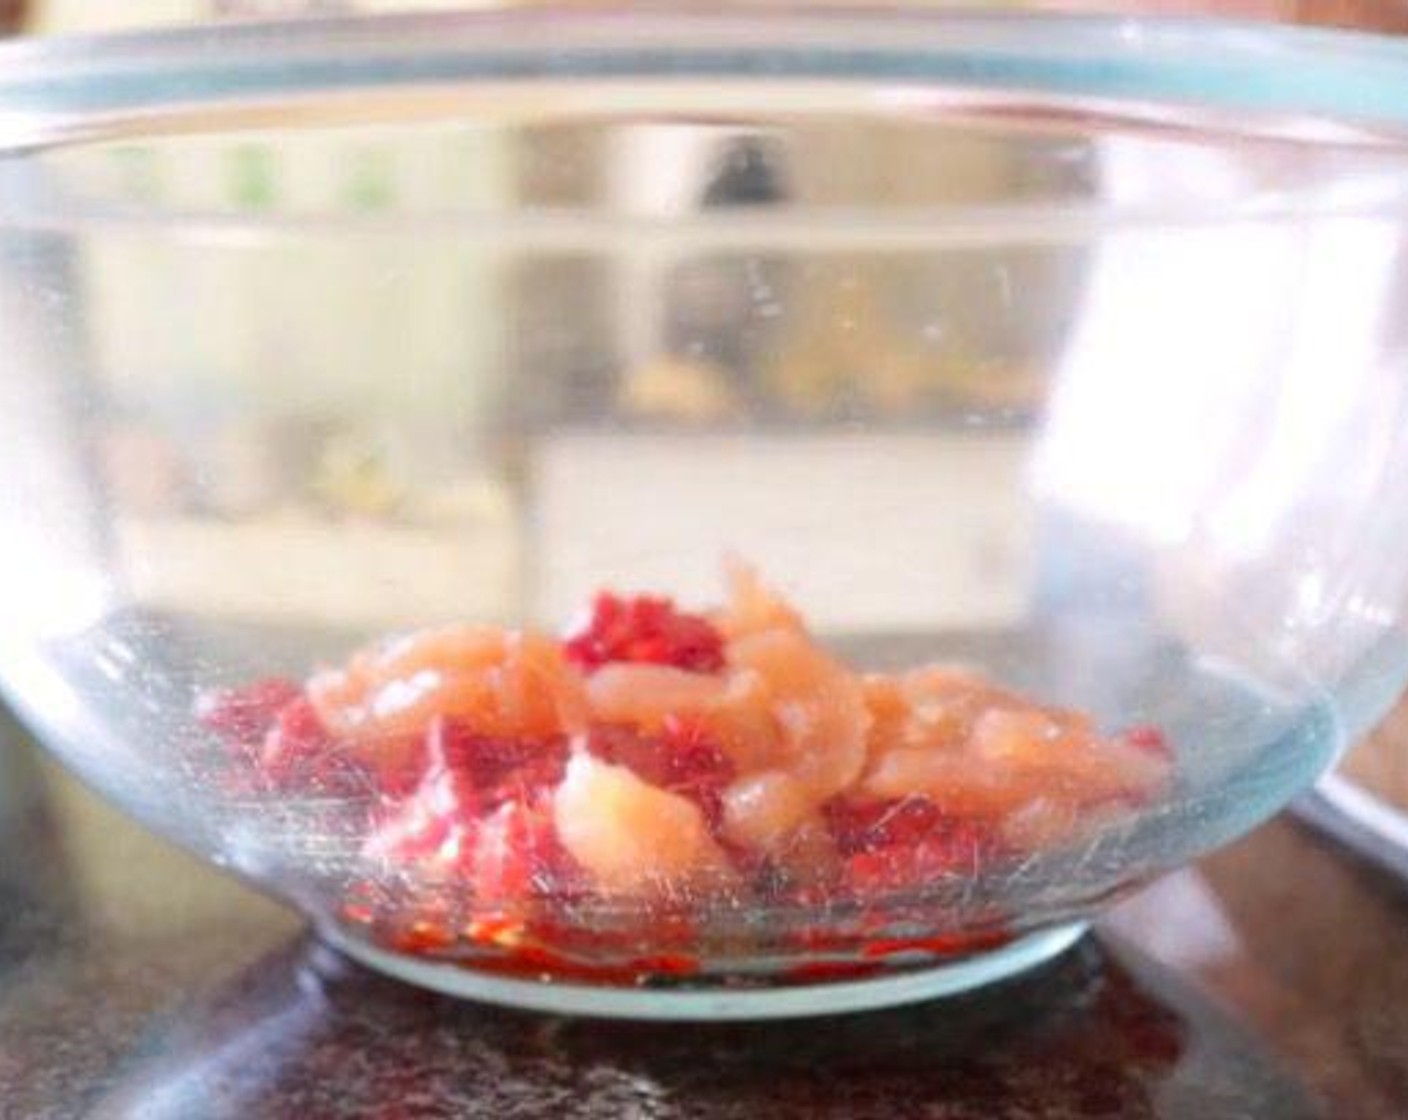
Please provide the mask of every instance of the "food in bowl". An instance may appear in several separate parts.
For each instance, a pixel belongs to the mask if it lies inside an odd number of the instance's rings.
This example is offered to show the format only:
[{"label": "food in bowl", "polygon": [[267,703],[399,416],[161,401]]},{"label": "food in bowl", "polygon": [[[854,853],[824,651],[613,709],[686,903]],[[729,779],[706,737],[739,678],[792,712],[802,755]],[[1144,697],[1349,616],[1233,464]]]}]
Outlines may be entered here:
[{"label": "food in bowl", "polygon": [[[1291,802],[1387,710],[1408,679],[1408,386],[1399,361],[1408,185],[1401,61],[1366,39],[1164,23],[929,13],[668,13],[629,20],[524,12],[275,23],[103,41],[0,44],[0,254],[8,275],[0,311],[6,579],[0,581],[0,686],[56,756],[112,801],[170,839],[295,905],[332,945],[372,968],[459,996],[572,1013],[679,1018],[759,1017],[856,1010],[972,989],[1050,959],[1121,895],[1242,835]],[[807,621],[744,572],[711,614],[711,558],[736,547],[794,589]],[[507,627],[560,624],[595,588],[660,588],[680,605],[616,592],[560,638]]]},{"label": "food in bowl", "polygon": [[[1175,756],[1159,730],[1145,725],[1102,734],[1086,714],[1041,704],[960,666],[930,663],[895,673],[859,673],[835,657],[810,633],[801,613],[746,565],[731,563],[725,604],[709,613],[683,612],[668,597],[602,592],[564,636],[483,626],[445,626],[387,638],[300,682],[275,678],[201,696],[199,717],[230,746],[234,780],[271,799],[341,796],[358,809],[364,873],[349,883],[342,918],[388,948],[492,968],[632,983],[717,969],[759,947],[710,937],[710,918],[719,913],[827,903],[797,936],[805,943],[862,950],[850,971],[872,970],[884,953],[936,947],[932,936],[882,937],[897,899],[922,915],[926,888],[937,882],[977,878],[1084,836],[1150,802],[1170,780]],[[938,947],[955,954],[1003,939],[1001,914],[971,935],[937,939]],[[603,932],[581,915],[614,907],[619,919]]]}]

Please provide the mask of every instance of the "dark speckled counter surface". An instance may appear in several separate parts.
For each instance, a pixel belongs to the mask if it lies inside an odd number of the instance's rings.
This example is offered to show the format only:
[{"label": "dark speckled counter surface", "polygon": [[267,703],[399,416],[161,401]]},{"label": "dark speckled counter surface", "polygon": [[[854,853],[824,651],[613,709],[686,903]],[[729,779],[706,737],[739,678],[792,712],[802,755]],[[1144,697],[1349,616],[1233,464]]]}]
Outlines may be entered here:
[{"label": "dark speckled counter surface", "polygon": [[1286,820],[1278,820],[1198,866],[1162,880],[1114,912],[1094,936],[1051,966],[982,994],[890,1012],[773,1025],[665,1026],[566,1020],[483,1008],[399,986],[350,965],[309,939],[295,916],[141,832],[9,734],[0,745],[0,1116],[180,1118],[442,1117],[813,1118],[1197,1117],[1408,1117],[1408,890]]}]

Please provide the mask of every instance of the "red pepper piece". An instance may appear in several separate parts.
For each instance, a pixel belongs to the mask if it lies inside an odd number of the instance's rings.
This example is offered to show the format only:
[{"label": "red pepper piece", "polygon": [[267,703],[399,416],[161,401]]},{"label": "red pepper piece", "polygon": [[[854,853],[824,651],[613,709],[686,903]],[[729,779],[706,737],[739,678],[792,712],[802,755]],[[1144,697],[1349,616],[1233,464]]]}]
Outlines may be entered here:
[{"label": "red pepper piece", "polygon": [[551,816],[546,807],[518,800],[504,802],[478,829],[472,863],[473,886],[477,905],[516,907],[532,899],[552,897],[572,889],[579,877],[575,863],[558,839]]},{"label": "red pepper piece", "polygon": [[480,811],[489,811],[508,800],[530,798],[560,782],[567,762],[568,746],[565,738],[506,738],[481,735],[462,723],[439,716],[432,722],[425,738],[428,771],[452,770],[463,775],[476,792]]},{"label": "red pepper piece", "polygon": [[863,802],[835,800],[827,804],[824,811],[833,837],[842,855],[848,856],[898,845],[911,845],[922,841],[942,827],[946,819],[945,815],[933,802],[921,797],[911,797],[906,799]]},{"label": "red pepper piece", "polygon": [[275,722],[276,717],[285,706],[302,696],[302,687],[294,681],[282,678],[266,678],[235,688],[218,688],[205,691],[197,697],[194,708],[195,716],[201,724],[233,745],[257,746]]},{"label": "red pepper piece", "polygon": [[1132,726],[1125,730],[1121,737],[1130,745],[1163,759],[1172,759],[1173,754],[1172,749],[1164,732],[1156,726],[1149,724]]},{"label": "red pepper piece", "polygon": [[317,785],[325,788],[344,787],[357,778],[334,751],[335,741],[324,727],[311,703],[300,695],[280,709],[266,733],[256,763],[261,774],[274,788],[285,789]]},{"label": "red pepper piece", "polygon": [[369,836],[362,851],[367,858],[417,870],[428,880],[460,879],[471,871],[479,818],[476,791],[466,774],[440,768],[426,774],[413,794],[385,819]]},{"label": "red pepper piece", "polygon": [[587,734],[587,751],[603,761],[627,767],[645,782],[696,801],[712,826],[717,826],[722,812],[722,792],[735,776],[734,767],[717,742],[694,721],[669,717],[659,735],[646,735],[631,727],[612,725],[597,725]]},{"label": "red pepper piece", "polygon": [[880,846],[852,855],[846,862],[846,879],[852,890],[862,896],[894,891],[901,892],[921,889],[937,878],[954,873],[976,878],[993,851],[993,839],[989,828],[976,822],[951,818],[945,820],[934,830],[920,839]]},{"label": "red pepper piece", "polygon": [[596,596],[590,615],[583,625],[568,635],[562,646],[567,658],[589,672],[612,661],[666,665],[694,672],[715,673],[724,666],[723,637],[707,618],[678,611],[669,598],[652,596],[621,597],[605,591]]}]

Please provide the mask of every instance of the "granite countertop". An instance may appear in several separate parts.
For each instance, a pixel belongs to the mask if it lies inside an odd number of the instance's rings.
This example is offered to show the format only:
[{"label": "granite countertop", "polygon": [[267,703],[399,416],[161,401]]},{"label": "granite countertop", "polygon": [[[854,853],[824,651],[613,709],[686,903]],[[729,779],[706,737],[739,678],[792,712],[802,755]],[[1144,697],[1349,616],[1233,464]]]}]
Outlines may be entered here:
[{"label": "granite countertop", "polygon": [[97,801],[12,733],[0,745],[0,1117],[274,1118],[375,1117],[849,1118],[1162,1117],[1402,1117],[1408,1111],[1408,889],[1281,818],[1193,868],[1161,880],[1116,910],[1077,949],[1039,971],[981,994],[889,1012],[771,1025],[664,1026],[558,1019],[464,1004],[389,982],[346,962],[308,937],[296,916],[151,837]]}]

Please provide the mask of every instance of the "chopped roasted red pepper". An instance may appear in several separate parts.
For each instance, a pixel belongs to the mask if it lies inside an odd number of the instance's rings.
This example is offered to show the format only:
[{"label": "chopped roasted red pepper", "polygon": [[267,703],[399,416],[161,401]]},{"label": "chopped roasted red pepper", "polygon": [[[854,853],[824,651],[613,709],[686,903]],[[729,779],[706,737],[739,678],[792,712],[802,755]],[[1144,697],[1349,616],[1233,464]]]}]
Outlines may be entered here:
[{"label": "chopped roasted red pepper", "polygon": [[270,677],[235,688],[217,688],[206,691],[197,698],[194,711],[201,724],[234,745],[251,746],[259,744],[283,708],[303,695],[302,687],[296,682],[283,678]]},{"label": "chopped roasted red pepper", "polygon": [[734,767],[715,740],[695,721],[671,716],[659,734],[644,734],[629,726],[615,725],[596,725],[586,737],[586,746],[590,753],[604,761],[627,767],[646,782],[689,798],[699,805],[712,826],[717,826],[720,817],[722,792],[735,776]]},{"label": "chopped roasted red pepper", "polygon": [[476,795],[476,803],[482,811],[490,811],[507,800],[534,795],[555,785],[562,779],[568,753],[566,737],[512,739],[480,735],[464,724],[445,717],[436,717],[427,732],[426,751],[429,770],[448,769],[464,775]]},{"label": "chopped roasted red pepper", "polygon": [[994,842],[990,829],[975,822],[959,819],[950,819],[937,824],[925,835],[902,842],[885,844],[854,854],[847,860],[846,877],[851,890],[862,896],[899,891],[919,891],[942,877],[960,874],[974,878],[989,861],[994,852]]},{"label": "chopped roasted red pepper", "polygon": [[1172,759],[1172,749],[1164,732],[1154,725],[1145,724],[1129,727],[1121,737],[1128,743],[1162,759]]},{"label": "chopped roasted red pepper", "polygon": [[355,786],[356,778],[352,775],[350,762],[335,751],[335,739],[326,731],[309,701],[300,695],[282,707],[267,730],[259,755],[259,766],[263,777],[277,788],[286,788],[293,785],[321,786],[325,788]]},{"label": "chopped roasted red pepper", "polygon": [[833,800],[825,808],[828,824],[841,855],[849,856],[899,845],[913,844],[923,839],[944,823],[945,815],[932,801],[917,796],[900,800],[860,801]]},{"label": "chopped roasted red pepper", "polygon": [[603,592],[595,598],[591,614],[583,626],[568,635],[562,646],[568,659],[589,671],[611,662],[628,662],[666,665],[696,672],[710,673],[720,670],[725,663],[722,636],[706,617],[679,612],[669,598],[652,596],[623,597]]}]

